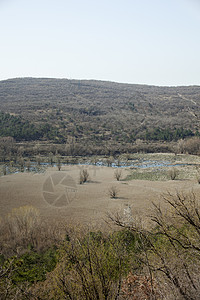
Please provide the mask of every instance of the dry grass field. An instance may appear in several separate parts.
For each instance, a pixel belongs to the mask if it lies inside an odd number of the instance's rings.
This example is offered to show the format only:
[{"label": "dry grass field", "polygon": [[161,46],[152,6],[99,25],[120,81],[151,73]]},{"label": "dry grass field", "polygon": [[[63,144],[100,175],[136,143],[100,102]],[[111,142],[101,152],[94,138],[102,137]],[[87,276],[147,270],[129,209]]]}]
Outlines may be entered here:
[{"label": "dry grass field", "polygon": [[[145,178],[146,174],[160,173],[152,168],[136,170],[130,167],[122,168],[122,178],[118,182],[114,176],[115,168],[110,167],[70,165],[62,167],[60,172],[54,167],[48,167],[45,173],[19,173],[0,177],[0,214],[2,218],[14,208],[27,205],[31,205],[39,209],[42,217],[50,219],[63,220],[69,223],[82,223],[95,226],[100,226],[104,224],[108,213],[124,212],[129,205],[133,214],[138,216],[143,217],[147,214],[152,205],[152,201],[157,202],[162,201],[162,194],[167,192],[186,191],[195,191],[198,195],[200,192],[200,186],[195,178],[196,168],[194,165],[188,164],[188,166],[182,166],[176,167],[179,175],[174,181],[166,177],[165,179],[157,177],[156,180],[142,180],[140,174]],[[80,172],[83,168],[89,172],[89,180],[83,184],[79,183]],[[118,190],[117,198],[110,198],[109,189],[114,186]],[[165,168],[163,172],[167,173],[169,168]],[[196,163],[200,158],[196,157]]]}]

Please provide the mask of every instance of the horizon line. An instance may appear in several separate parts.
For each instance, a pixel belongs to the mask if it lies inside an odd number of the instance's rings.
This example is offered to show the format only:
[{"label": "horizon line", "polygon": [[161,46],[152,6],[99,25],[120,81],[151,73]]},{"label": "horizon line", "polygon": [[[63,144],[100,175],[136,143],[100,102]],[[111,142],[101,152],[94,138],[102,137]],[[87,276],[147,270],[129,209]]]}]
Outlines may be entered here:
[{"label": "horizon line", "polygon": [[36,79],[40,80],[44,79],[57,80],[82,81],[95,81],[119,84],[130,85],[150,86],[157,87],[195,87],[200,87],[200,84],[189,84],[171,85],[166,85],[154,84],[140,83],[136,83],[122,82],[110,80],[98,79],[79,79],[63,77],[49,77],[43,76],[45,77],[25,76],[20,76],[18,77],[12,77],[4,79],[0,79],[0,82],[5,81],[23,79]]}]

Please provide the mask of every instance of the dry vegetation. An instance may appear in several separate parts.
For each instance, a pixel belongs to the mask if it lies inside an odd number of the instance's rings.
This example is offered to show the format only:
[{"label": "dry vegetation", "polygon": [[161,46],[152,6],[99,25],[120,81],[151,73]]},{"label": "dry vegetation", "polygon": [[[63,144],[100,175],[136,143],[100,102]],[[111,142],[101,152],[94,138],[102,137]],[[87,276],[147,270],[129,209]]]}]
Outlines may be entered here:
[{"label": "dry vegetation", "polygon": [[[81,300],[196,300],[200,299],[200,262],[199,258],[200,250],[200,182],[199,159],[200,149],[199,126],[200,87],[161,87],[121,84],[108,82],[24,78],[0,81],[0,122],[1,126],[0,139],[0,299],[60,300],[64,299]],[[173,154],[154,154],[158,152],[173,152]]]},{"label": "dry vegetation", "polygon": [[[120,169],[109,167],[70,165],[63,165],[59,172],[57,165],[48,168],[47,172],[33,175],[28,169],[20,174],[7,175],[0,178],[1,215],[0,230],[0,299],[69,299],[80,300],[84,299],[131,300],[166,300],[199,299],[199,213],[199,185],[196,180],[199,164],[199,156],[165,154],[135,154],[127,156],[141,164],[143,160],[148,162],[163,161],[167,160],[175,164],[178,171],[176,179],[168,173],[171,167],[164,167],[167,181],[161,181],[158,170],[155,171],[157,175],[156,181],[142,180],[133,180],[134,169],[130,168],[123,168],[123,180]],[[41,194],[44,184],[49,177],[53,178],[53,173],[57,176],[67,176],[75,180],[77,187],[77,195],[63,207],[55,207],[46,202]],[[140,169],[138,174],[152,173],[155,167]],[[111,165],[113,158],[104,158],[105,164]],[[115,163],[120,165],[126,157],[121,156]],[[41,165],[42,157],[38,157],[37,166]],[[153,200],[155,205],[150,213],[150,207]],[[80,185],[80,179],[86,183]],[[184,192],[173,192],[177,189]],[[59,193],[58,186],[55,193]],[[21,164],[26,165],[22,159]],[[179,177],[186,176],[184,180]]]},{"label": "dry vegetation", "polygon": [[[167,152],[172,150],[170,145],[160,143],[159,140],[168,142],[196,134],[199,129],[199,123],[200,87],[196,86],[186,87],[161,87],[123,84],[97,81],[82,81],[59,79],[43,79],[23,78],[21,79],[13,79],[0,82],[0,99],[1,111],[20,117],[34,125],[34,140],[49,141],[67,145],[62,150],[69,155],[112,154],[135,151],[154,152]],[[29,138],[33,131],[32,125],[22,126],[23,135],[19,135],[20,141],[25,137]],[[6,135],[6,130],[2,134]]]},{"label": "dry vegetation", "polygon": [[89,177],[89,173],[87,169],[84,169],[80,171],[80,179],[79,177],[80,181],[79,179],[80,184],[82,184],[88,181]]},{"label": "dry vegetation", "polygon": [[75,299],[140,300],[169,300],[173,299],[198,300],[200,296],[199,272],[200,268],[199,255],[200,247],[199,243],[200,213],[198,196],[193,192],[187,193],[164,194],[162,200],[165,205],[155,203],[150,218],[148,226],[143,226],[141,222],[137,222],[137,216],[133,214],[133,218],[127,222],[121,214],[109,214],[107,221],[112,226],[116,226],[120,229],[107,233],[95,229],[89,230],[85,227],[72,227],[67,223],[55,225],[55,223],[43,223],[38,210],[33,207],[28,206],[15,209],[1,221],[0,293],[1,299]]},{"label": "dry vegetation", "polygon": [[117,197],[119,193],[119,191],[117,187],[115,186],[111,186],[108,190],[108,196],[109,194],[110,198],[114,199],[117,198]]},{"label": "dry vegetation", "polygon": [[122,170],[120,169],[116,169],[114,173],[114,177],[118,180],[116,181],[120,181],[120,180],[122,176]]}]

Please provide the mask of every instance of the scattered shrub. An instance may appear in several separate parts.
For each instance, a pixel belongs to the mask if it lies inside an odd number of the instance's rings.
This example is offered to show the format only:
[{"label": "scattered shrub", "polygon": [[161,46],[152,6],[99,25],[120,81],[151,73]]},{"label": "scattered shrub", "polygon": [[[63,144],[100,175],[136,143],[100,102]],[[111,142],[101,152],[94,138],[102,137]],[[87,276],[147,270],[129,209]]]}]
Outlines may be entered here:
[{"label": "scattered shrub", "polygon": [[171,168],[169,171],[169,175],[171,180],[175,180],[177,178],[178,174],[178,172],[176,168]]},{"label": "scattered shrub", "polygon": [[114,173],[114,176],[117,180],[118,181],[121,179],[122,175],[122,170],[120,169],[116,169]]},{"label": "scattered shrub", "polygon": [[87,169],[84,169],[80,171],[80,175],[79,180],[80,180],[80,184],[82,184],[88,181],[89,175],[89,171],[88,173]]},{"label": "scattered shrub", "polygon": [[117,198],[119,192],[116,186],[111,186],[108,191],[108,193],[111,199],[112,198],[114,198],[112,199]]}]

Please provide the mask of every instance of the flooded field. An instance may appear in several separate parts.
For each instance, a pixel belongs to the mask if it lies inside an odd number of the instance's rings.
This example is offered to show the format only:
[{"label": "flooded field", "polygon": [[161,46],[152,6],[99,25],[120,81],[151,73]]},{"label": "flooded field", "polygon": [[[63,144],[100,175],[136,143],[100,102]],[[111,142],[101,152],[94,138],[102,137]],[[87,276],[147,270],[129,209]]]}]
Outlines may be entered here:
[{"label": "flooded field", "polygon": [[[48,167],[60,168],[61,169],[66,166],[71,165],[83,166],[87,167],[92,166],[102,167],[106,166],[114,168],[129,168],[135,172],[135,174],[148,173],[148,178],[149,180],[152,174],[152,178],[156,177],[153,176],[155,172],[160,173],[160,179],[164,178],[163,175],[168,169],[173,168],[179,169],[179,177],[180,174],[185,172],[185,177],[181,175],[184,179],[188,174],[190,178],[192,174],[196,174],[200,165],[200,157],[196,156],[188,155],[160,154],[132,154],[128,155],[123,155],[117,158],[107,157],[75,157],[77,158],[69,157],[61,157],[58,165],[56,161],[49,162],[46,157],[41,157],[40,162],[36,161],[36,158],[28,159],[23,159],[23,162],[5,162],[0,164],[0,176],[12,174],[17,173],[29,172],[38,173],[42,173],[46,171]],[[131,177],[134,179],[134,176]]]}]

